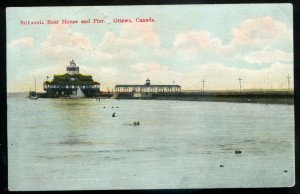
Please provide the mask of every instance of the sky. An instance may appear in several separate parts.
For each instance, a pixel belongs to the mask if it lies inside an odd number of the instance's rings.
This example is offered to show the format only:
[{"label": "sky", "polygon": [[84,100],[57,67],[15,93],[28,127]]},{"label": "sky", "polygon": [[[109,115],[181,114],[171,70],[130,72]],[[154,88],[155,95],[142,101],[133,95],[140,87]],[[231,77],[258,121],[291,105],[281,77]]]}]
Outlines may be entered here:
[{"label": "sky", "polygon": [[[34,80],[37,80],[37,91],[43,91],[42,87],[48,76],[53,80],[53,75],[66,73],[66,67],[73,58],[80,69],[80,73],[92,75],[95,81],[101,82],[101,90],[113,89],[116,84],[143,84],[148,77],[152,84],[171,84],[175,83],[181,85],[183,90],[200,90],[202,86],[201,80],[205,80],[205,89],[210,90],[234,90],[239,89],[239,76],[242,80],[242,89],[279,89],[288,87],[288,74],[291,78],[290,88],[293,88],[293,8],[291,4],[247,4],[211,5],[169,5],[135,6],[57,7],[39,7],[7,8],[7,92],[24,92],[34,88]],[[114,19],[131,19],[133,23],[114,23]],[[136,22],[136,18],[151,18],[155,20],[154,22]],[[61,24],[62,19],[71,20],[78,20],[78,24]],[[21,25],[21,21],[26,22],[43,21],[44,24]],[[58,20],[60,24],[47,24],[47,20]],[[106,23],[92,23],[94,19],[101,19]],[[91,23],[83,24],[79,22],[89,19]]]}]

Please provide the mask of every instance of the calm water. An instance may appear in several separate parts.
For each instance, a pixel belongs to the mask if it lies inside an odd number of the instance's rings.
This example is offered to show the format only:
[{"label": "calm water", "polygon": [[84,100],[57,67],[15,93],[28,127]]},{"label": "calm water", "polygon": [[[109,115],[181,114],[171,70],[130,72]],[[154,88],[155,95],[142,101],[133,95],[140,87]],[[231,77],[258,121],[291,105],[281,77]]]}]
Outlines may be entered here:
[{"label": "calm water", "polygon": [[[293,186],[294,179],[294,107],[289,105],[273,105],[241,103],[137,100],[118,100],[104,99],[99,102],[94,99],[46,99],[30,100],[25,98],[25,94],[8,94],[8,151],[9,173],[8,179],[10,190],[42,190],[109,189],[199,188],[230,187],[278,187]],[[130,126],[135,121],[140,121],[141,126]],[[242,154],[238,155],[233,152],[237,149],[242,150]],[[112,112],[116,112],[116,118],[112,117]]]}]

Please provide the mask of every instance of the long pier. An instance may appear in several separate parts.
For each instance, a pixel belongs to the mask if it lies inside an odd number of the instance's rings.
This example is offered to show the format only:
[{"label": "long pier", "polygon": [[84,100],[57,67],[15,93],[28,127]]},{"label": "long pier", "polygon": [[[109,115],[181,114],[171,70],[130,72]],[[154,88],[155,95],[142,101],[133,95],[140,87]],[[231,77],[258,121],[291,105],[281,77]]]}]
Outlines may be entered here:
[{"label": "long pier", "polygon": [[[181,91],[183,92],[171,93],[149,93],[146,95],[134,95],[137,93],[127,92],[117,92],[113,93],[103,92],[98,94],[93,98],[99,98],[126,99],[128,100],[133,99],[140,99],[145,100],[149,99],[156,100],[166,100],[189,101],[197,101],[220,102],[229,102],[252,103],[279,104],[294,104],[294,93],[290,91],[245,91],[240,93],[239,91],[208,91],[204,92],[198,91]],[[41,93],[37,92],[36,95],[40,98],[48,98],[46,93]]]},{"label": "long pier", "polygon": [[196,92],[185,91],[178,93],[152,93],[151,97],[144,98],[142,97],[136,97],[131,93],[120,93],[113,96],[117,99],[141,99],[164,100],[199,101],[224,102],[256,103],[277,104],[294,104],[294,93],[287,91],[246,91],[241,93],[238,91],[214,91],[202,92],[200,91]]}]

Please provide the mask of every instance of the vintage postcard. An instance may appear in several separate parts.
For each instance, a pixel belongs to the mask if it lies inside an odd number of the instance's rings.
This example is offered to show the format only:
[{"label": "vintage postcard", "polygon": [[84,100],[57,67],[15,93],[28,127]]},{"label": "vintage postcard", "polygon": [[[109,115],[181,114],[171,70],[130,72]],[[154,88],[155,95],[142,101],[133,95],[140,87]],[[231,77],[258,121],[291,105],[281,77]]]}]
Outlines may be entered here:
[{"label": "vintage postcard", "polygon": [[13,191],[80,190],[141,189],[241,188],[276,187],[292,187],[295,183],[293,36],[293,8],[291,4],[216,4],[208,5],[103,6],[59,7],[10,7],[6,9],[7,22],[7,87],[8,189]]}]

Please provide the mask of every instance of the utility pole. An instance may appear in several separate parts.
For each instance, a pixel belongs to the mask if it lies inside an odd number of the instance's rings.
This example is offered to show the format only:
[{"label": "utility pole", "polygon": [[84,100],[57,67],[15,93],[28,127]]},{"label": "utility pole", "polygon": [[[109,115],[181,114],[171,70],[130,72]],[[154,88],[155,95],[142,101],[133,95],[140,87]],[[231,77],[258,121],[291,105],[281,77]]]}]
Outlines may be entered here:
[{"label": "utility pole", "polygon": [[239,76],[239,80],[238,78],[239,81],[240,89],[240,95],[241,93],[241,82],[242,80]]},{"label": "utility pole", "polygon": [[205,80],[204,79],[200,82],[202,82],[202,93],[204,93],[204,88]]},{"label": "utility pole", "polygon": [[288,91],[290,91],[290,80],[291,76],[290,78],[289,73],[287,77],[286,77],[288,80]]}]

